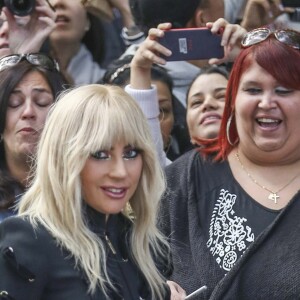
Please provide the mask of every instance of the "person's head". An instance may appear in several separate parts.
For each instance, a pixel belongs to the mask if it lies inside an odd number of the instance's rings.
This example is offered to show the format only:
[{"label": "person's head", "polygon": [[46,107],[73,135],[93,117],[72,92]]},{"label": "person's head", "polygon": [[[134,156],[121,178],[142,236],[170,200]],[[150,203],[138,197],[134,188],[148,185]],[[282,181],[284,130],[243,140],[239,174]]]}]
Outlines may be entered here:
[{"label": "person's head", "polygon": [[74,41],[76,40],[81,41],[86,32],[89,30],[90,25],[88,17],[87,12],[82,4],[80,0],[49,0],[49,3],[53,6],[56,11],[57,16],[56,23],[56,27],[54,31],[50,34],[51,40],[56,41],[56,40],[60,41],[64,40],[66,42]]},{"label": "person's head", "polygon": [[[0,132],[1,136],[0,143],[0,174],[1,172],[0,189],[1,193],[7,201],[5,203],[1,203],[0,208],[6,208],[12,204],[14,200],[14,192],[13,187],[16,183],[23,187],[26,183],[26,178],[20,178],[23,176],[17,170],[29,169],[30,156],[35,153],[36,146],[48,112],[56,97],[62,89],[65,82],[62,76],[57,70],[46,68],[41,65],[35,65],[26,60],[22,60],[18,63],[7,67],[0,72]],[[21,57],[17,55],[0,58],[0,69],[10,58],[17,59]]]},{"label": "person's head", "polygon": [[249,151],[266,151],[275,155],[279,152],[283,152],[288,160],[289,151],[293,150],[299,151],[299,133],[300,121],[299,117],[300,111],[300,33],[288,30],[275,32],[276,36],[267,29],[258,29],[247,34],[243,41],[244,48],[235,61],[233,66],[227,88],[226,101],[217,148],[219,152],[218,158],[226,158],[229,152],[238,144]]},{"label": "person's head", "polygon": [[[154,279],[151,286],[157,291],[160,280],[152,260],[145,262],[146,253],[149,249],[150,239],[160,237],[155,227],[157,207],[164,188],[163,174],[155,154],[155,148],[146,119],[136,102],[120,87],[95,84],[78,87],[63,94],[56,103],[51,110],[40,140],[37,156],[36,174],[33,183],[21,201],[20,212],[24,211],[56,227],[60,232],[59,241],[76,256],[85,270],[93,290],[98,283],[104,286],[105,255],[99,252],[104,251],[91,233],[86,226],[87,222],[84,211],[85,203],[100,213],[107,215],[121,213],[126,217],[130,218],[129,212],[133,213],[133,239],[132,243],[133,253],[147,279]],[[85,238],[85,242],[78,246],[78,240]],[[141,242],[148,250],[138,248]],[[94,269],[98,277],[89,270]],[[88,250],[92,246],[93,254]],[[100,256],[101,262],[95,258]],[[130,204],[130,211],[126,204]],[[54,229],[53,235],[57,234]],[[76,239],[72,237],[75,233]],[[67,237],[64,241],[63,236]]]},{"label": "person's head", "polygon": [[183,0],[130,0],[130,7],[136,23],[138,25],[146,32],[153,27],[157,27],[158,24],[168,22],[172,23],[172,28],[195,27],[205,26],[208,21],[214,21],[221,17],[224,17],[224,0],[191,0],[187,1]]},{"label": "person's head", "polygon": [[[64,81],[60,73],[56,70],[54,64],[52,69],[48,69],[40,65],[32,65],[28,60],[23,60],[15,65],[7,68],[0,72],[0,133],[2,138],[1,149],[1,161],[5,156],[10,156],[23,158],[34,153],[37,142],[44,125],[47,114],[57,95],[63,88]],[[0,60],[1,64],[6,58]]]},{"label": "person's head", "polygon": [[[172,93],[173,87],[173,82],[171,77],[164,68],[154,64],[151,69],[151,76],[152,84],[155,84],[157,88],[158,97],[160,113],[159,120],[160,118],[160,124],[165,150],[170,143],[171,133],[174,123],[173,104],[174,98]],[[130,81],[130,63],[133,57],[132,55],[128,55],[121,59],[117,59],[110,64],[103,78],[103,82],[107,84],[112,84],[120,86],[124,88]]]},{"label": "person's head", "polygon": [[[104,31],[102,23],[98,18],[88,12],[83,5],[81,0],[49,0],[49,3],[53,6],[56,11],[57,16],[56,21],[56,27],[50,35],[50,43],[55,49],[57,45],[73,45],[76,49],[80,44],[81,42],[85,44],[92,54],[94,59],[97,63],[101,63],[104,57]],[[60,53],[54,53],[55,56],[59,61]]]},{"label": "person's head", "polygon": [[213,66],[206,69],[203,69],[194,79],[188,88],[186,100],[187,106],[187,111],[186,118],[190,137],[193,144],[197,144],[197,140],[202,139],[208,139],[217,138],[219,131],[225,103],[225,96],[229,73],[223,68],[217,66]]}]

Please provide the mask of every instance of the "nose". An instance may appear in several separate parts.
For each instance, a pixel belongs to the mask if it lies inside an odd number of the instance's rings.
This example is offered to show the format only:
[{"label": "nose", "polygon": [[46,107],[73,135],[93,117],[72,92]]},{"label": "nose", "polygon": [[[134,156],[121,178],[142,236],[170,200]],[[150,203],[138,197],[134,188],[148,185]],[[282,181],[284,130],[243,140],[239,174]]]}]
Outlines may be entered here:
[{"label": "nose", "polygon": [[273,91],[265,91],[262,95],[258,105],[259,108],[266,109],[272,109],[277,107],[277,104],[274,97],[275,97],[272,92]]},{"label": "nose", "polygon": [[22,119],[35,119],[36,117],[36,111],[33,103],[32,102],[27,100],[28,101],[25,101],[24,105],[24,109],[21,116]]},{"label": "nose", "polygon": [[211,95],[207,95],[205,98],[205,99],[202,105],[202,109],[203,113],[205,111],[216,110],[218,107],[218,103],[217,99],[216,99]]},{"label": "nose", "polygon": [[111,164],[110,175],[112,178],[121,179],[125,178],[127,176],[127,172],[126,163],[122,157],[118,157],[120,158],[116,158],[112,159]]}]

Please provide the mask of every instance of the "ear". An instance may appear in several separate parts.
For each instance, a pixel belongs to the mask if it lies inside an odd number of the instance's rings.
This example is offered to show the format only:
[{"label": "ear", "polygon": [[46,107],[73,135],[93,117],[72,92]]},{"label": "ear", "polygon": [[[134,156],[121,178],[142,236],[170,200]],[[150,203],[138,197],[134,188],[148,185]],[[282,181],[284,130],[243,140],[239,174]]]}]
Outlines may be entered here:
[{"label": "ear", "polygon": [[199,7],[198,7],[195,12],[193,16],[188,22],[186,27],[205,27],[206,25],[205,17],[205,13],[203,9]]}]

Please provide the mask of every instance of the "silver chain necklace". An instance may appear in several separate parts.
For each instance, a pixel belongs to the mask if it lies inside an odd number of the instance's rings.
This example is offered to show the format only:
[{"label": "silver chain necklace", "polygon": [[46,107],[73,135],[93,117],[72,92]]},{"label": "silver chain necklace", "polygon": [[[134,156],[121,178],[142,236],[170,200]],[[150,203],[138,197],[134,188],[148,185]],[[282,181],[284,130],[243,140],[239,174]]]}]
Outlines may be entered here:
[{"label": "silver chain necklace", "polygon": [[265,186],[260,184],[248,171],[242,163],[240,159],[238,151],[237,151],[235,155],[238,161],[242,168],[250,179],[253,182],[258,186],[263,189],[269,192],[270,193],[268,197],[268,199],[272,201],[276,204],[277,204],[277,199],[278,199],[281,197],[277,194],[284,189],[294,181],[300,174],[299,172],[296,176],[295,176],[283,186],[276,191],[273,191]]}]

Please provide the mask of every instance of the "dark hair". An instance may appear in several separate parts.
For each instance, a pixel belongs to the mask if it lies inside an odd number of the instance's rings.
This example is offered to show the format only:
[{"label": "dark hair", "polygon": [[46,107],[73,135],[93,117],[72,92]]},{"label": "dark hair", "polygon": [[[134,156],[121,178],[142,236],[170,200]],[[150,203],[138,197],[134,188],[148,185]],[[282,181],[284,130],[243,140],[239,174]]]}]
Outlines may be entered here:
[{"label": "dark hair", "polygon": [[130,3],[131,11],[137,25],[146,33],[150,28],[155,27],[160,23],[171,22],[173,28],[179,28],[186,27],[187,22],[191,19],[194,14],[197,7],[201,4],[201,0],[130,0],[129,3]]},{"label": "dark hair", "polygon": [[[124,86],[130,79],[130,64],[134,55],[127,55],[120,59],[115,59],[112,63],[108,65],[107,69],[102,79],[99,83],[112,84],[120,86]],[[155,64],[153,64],[151,68],[151,80],[156,80],[165,83],[168,87],[171,93],[173,88],[173,81],[171,77],[168,73],[166,69]]]},{"label": "dark hair", "polygon": [[85,44],[88,49],[91,53],[93,57],[93,60],[99,64],[100,66],[103,61],[105,56],[105,32],[103,24],[101,20],[97,17],[89,13],[87,13],[87,18],[89,19],[90,23],[90,29],[87,31],[82,40],[82,43]]},{"label": "dark hair", "polygon": [[[16,65],[6,69],[0,72],[0,134],[3,134],[6,122],[6,116],[9,98],[16,85],[20,82],[25,75],[32,71],[37,71],[45,78],[51,89],[54,99],[55,99],[62,90],[66,81],[60,72],[48,70],[42,67],[33,65],[26,61],[22,61]],[[3,142],[0,142],[0,211],[9,207],[13,204],[15,198],[14,191],[17,186],[22,190],[25,188],[22,185],[13,178],[12,178],[7,169]]]},{"label": "dark hair", "polygon": [[228,155],[234,146],[229,143],[226,132],[227,123],[231,115],[232,116],[232,120],[230,124],[229,133],[231,141],[236,141],[238,137],[234,114],[236,98],[240,81],[242,76],[255,62],[275,78],[279,83],[288,88],[299,90],[300,88],[300,51],[280,42],[271,34],[266,40],[242,50],[234,63],[228,83],[227,88],[224,112],[220,129],[219,137],[213,141],[207,142],[205,146],[202,150],[203,154],[217,153],[216,160],[226,159]]},{"label": "dark hair", "polygon": [[186,96],[186,104],[188,100],[188,96],[190,92],[190,90],[194,83],[199,77],[203,75],[214,74],[219,74],[228,80],[229,78],[229,72],[225,69],[227,68],[220,66],[214,65],[201,69],[201,70],[194,78],[190,84],[187,91]]}]

